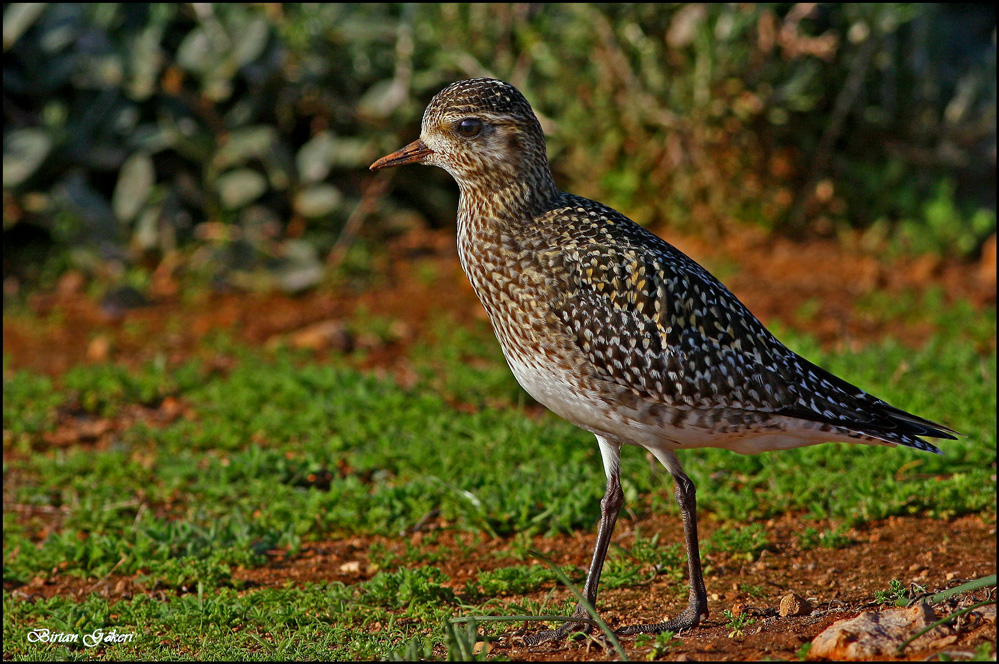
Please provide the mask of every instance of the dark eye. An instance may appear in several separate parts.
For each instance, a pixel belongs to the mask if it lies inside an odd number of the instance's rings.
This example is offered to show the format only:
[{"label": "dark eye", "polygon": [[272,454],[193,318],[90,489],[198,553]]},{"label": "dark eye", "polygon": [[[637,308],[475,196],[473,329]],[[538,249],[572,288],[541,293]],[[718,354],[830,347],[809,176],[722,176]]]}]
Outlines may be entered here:
[{"label": "dark eye", "polygon": [[457,132],[461,137],[469,138],[477,136],[481,131],[483,127],[483,122],[476,118],[466,118],[459,121],[456,125]]}]

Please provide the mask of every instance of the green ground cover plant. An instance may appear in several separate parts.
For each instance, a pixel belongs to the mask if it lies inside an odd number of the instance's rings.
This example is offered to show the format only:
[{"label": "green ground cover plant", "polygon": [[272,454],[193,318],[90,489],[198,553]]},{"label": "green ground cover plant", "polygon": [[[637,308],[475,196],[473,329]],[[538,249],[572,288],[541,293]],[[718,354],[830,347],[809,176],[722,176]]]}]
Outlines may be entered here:
[{"label": "green ground cover plant", "polygon": [[[469,645],[463,626],[449,626],[450,617],[559,612],[519,595],[553,584],[553,572],[528,556],[525,536],[591,531],[598,517],[604,475],[592,437],[550,415],[526,416],[521,405],[528,403],[492,346],[470,344],[482,360],[469,370],[465,355],[425,350],[425,376],[409,389],[336,361],[319,363],[303,352],[253,350],[212,339],[204,343],[231,355],[231,370],[218,371],[197,360],[173,367],[154,361],[130,370],[116,365],[81,366],[54,380],[4,366],[4,651],[10,658],[58,657],[87,659],[99,652],[67,645],[28,643],[24,631],[36,627],[85,633],[97,628],[142,632],[143,638],[99,651],[115,658],[383,658],[425,652],[435,644],[457,653]],[[686,470],[699,488],[699,508],[721,525],[702,541],[706,553],[752,559],[771,546],[760,522],[789,511],[840,524],[833,530],[806,529],[796,540],[801,548],[850,546],[843,529],[893,515],[995,515],[996,355],[971,341],[996,318],[971,321],[970,309],[942,306],[937,335],[917,350],[889,340],[855,351],[822,349],[807,335],[780,333],[796,350],[898,406],[947,423],[965,434],[937,456],[901,449],[832,444],[749,457],[713,449],[684,454]],[[364,582],[255,587],[240,580],[239,571],[266,567],[276,549],[293,558],[306,544],[361,535],[400,538],[432,513],[450,528],[477,538],[510,537],[521,553],[457,583],[441,570],[432,532],[421,546],[370,551],[378,570]],[[661,542],[655,533],[639,532],[613,549],[605,574],[608,587],[635,587],[662,573],[682,592],[683,556],[676,542]],[[101,450],[84,443],[55,448],[44,441],[61,417],[110,417],[132,406],[151,408],[168,396],[189,406],[189,414],[156,426],[138,419]],[[671,485],[664,473],[651,473],[644,455],[625,450],[623,471],[630,510],[676,517]],[[39,577],[65,576],[90,583],[111,574],[134,577],[139,588],[158,590],[110,600],[93,592],[30,600],[12,590]],[[441,370],[448,374],[446,400],[439,392]],[[482,382],[461,378],[463,370],[487,378]],[[577,583],[582,570],[563,569]],[[433,342],[449,347],[446,331]]]}]

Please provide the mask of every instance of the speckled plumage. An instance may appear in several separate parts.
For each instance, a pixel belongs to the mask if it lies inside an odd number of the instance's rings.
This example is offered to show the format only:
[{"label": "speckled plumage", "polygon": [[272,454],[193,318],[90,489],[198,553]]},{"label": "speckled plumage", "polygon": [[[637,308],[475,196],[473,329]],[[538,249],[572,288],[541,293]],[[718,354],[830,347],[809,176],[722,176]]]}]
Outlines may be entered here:
[{"label": "speckled plumage", "polygon": [[[618,456],[622,443],[649,448],[673,474],[685,523],[691,575],[691,600],[682,620],[639,626],[633,632],[692,627],[707,612],[697,553],[693,485],[682,471],[675,450],[717,446],[745,454],[833,441],[899,445],[940,452],[918,436],[952,438],[952,430],[895,408],[810,363],[782,345],[723,284],[687,256],[625,216],[597,202],[558,191],[548,167],[543,132],[528,102],[512,85],[493,79],[472,79],[450,85],[432,100],[424,115],[420,140],[372,165],[372,169],[415,162],[444,167],[459,184],[458,249],[462,265],[489,316],[505,356],[519,382],[535,399],[571,422],[596,434],[609,478],[600,534],[587,582],[587,597],[594,601],[607,542],[619,509]],[[564,636],[563,629],[545,633],[545,638]]]}]

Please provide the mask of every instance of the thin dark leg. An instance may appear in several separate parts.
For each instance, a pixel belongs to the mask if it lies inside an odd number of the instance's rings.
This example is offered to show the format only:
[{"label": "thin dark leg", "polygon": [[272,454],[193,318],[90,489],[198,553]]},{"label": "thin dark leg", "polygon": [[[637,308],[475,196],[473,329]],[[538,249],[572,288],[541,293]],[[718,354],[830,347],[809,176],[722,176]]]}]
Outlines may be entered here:
[{"label": "thin dark leg", "polygon": [[[591,606],[595,606],[599,581],[615,524],[624,501],[624,495],[621,488],[618,469],[614,466],[608,474],[605,494],[601,502],[601,515],[598,531],[598,536],[583,592],[584,597]],[[564,639],[570,632],[580,630],[589,631],[590,625],[581,623],[565,622],[558,629],[545,631],[525,637],[524,644],[532,646],[550,641]],[[590,618],[589,614],[580,602],[573,613],[573,617]]]},{"label": "thin dark leg", "polygon": [[675,497],[680,510],[683,523],[688,562],[690,585],[687,607],[677,616],[671,620],[658,623],[634,625],[621,629],[617,633],[623,635],[629,635],[670,631],[676,632],[696,626],[702,618],[708,618],[707,598],[700,561],[697,535],[696,490],[691,480],[679,468],[669,468],[676,484]]}]

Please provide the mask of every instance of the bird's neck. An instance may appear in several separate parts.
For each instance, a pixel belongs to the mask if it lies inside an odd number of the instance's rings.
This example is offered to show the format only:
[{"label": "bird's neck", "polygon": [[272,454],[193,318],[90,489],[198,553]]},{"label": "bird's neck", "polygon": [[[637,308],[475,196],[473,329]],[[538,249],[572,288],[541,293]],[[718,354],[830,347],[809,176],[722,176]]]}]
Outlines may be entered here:
[{"label": "bird's neck", "polygon": [[517,227],[530,227],[534,219],[555,207],[562,194],[556,186],[546,162],[532,172],[520,173],[517,177],[497,178],[483,178],[479,180],[459,181],[460,197],[458,214],[459,224],[486,225],[501,230],[508,226]]}]

